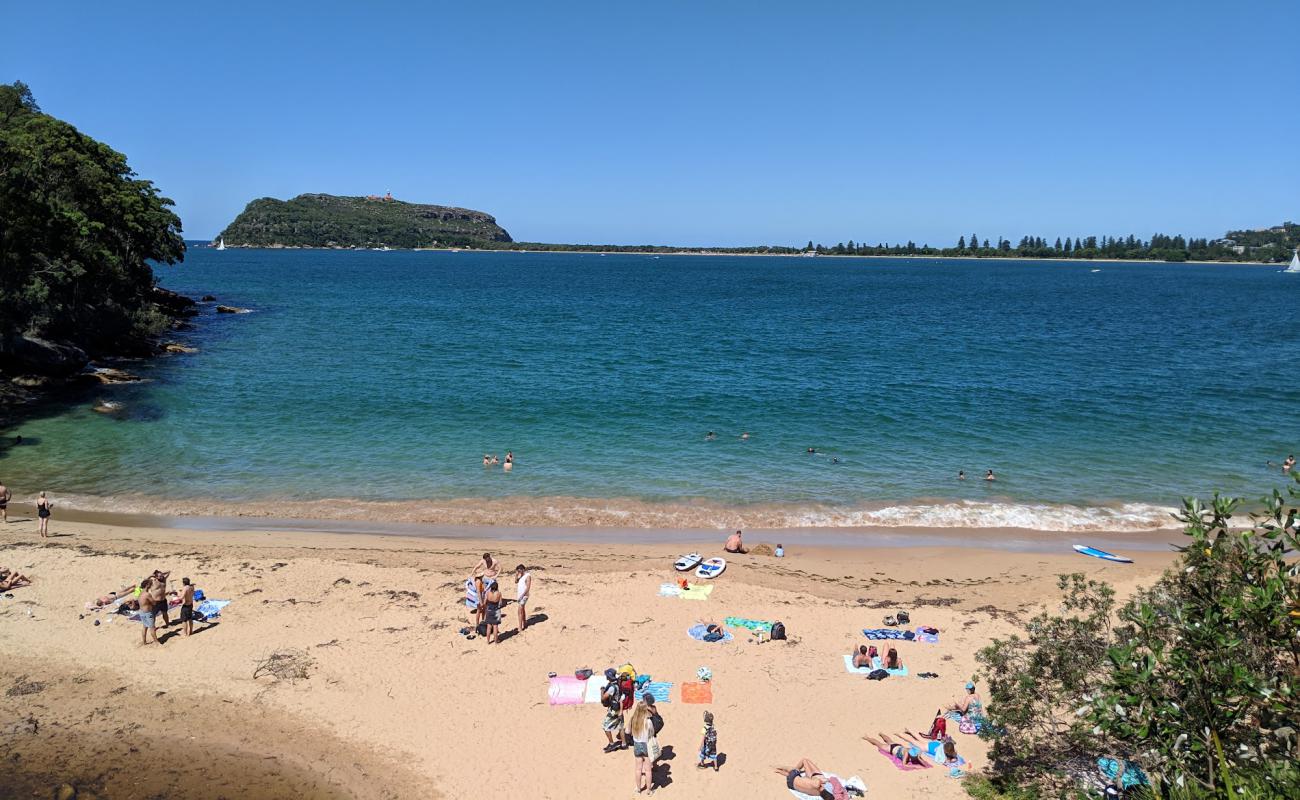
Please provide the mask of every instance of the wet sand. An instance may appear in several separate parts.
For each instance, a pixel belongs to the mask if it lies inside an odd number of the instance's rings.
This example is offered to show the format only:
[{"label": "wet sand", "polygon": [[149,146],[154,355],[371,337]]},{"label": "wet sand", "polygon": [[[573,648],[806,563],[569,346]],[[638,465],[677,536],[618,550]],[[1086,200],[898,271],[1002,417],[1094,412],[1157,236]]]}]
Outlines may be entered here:
[{"label": "wet sand", "polygon": [[[0,562],[32,576],[34,584],[1,599],[0,728],[12,756],[0,780],[0,796],[46,797],[64,781],[100,797],[454,797],[493,792],[540,798],[633,796],[631,754],[604,754],[599,705],[548,706],[547,674],[628,664],[677,685],[662,709],[666,755],[656,772],[662,797],[785,796],[784,784],[769,768],[806,756],[842,775],[861,775],[873,796],[960,798],[963,789],[941,769],[900,773],[859,737],[927,727],[936,707],[953,700],[976,670],[974,653],[994,636],[1006,636],[1044,604],[1056,603],[1056,574],[1078,571],[1106,578],[1123,594],[1151,581],[1170,560],[1168,534],[1088,534],[1087,541],[1118,549],[1129,539],[1136,565],[1117,565],[1072,554],[1060,533],[944,531],[779,532],[788,557],[735,556],[706,603],[657,596],[659,584],[677,577],[670,562],[686,549],[718,550],[717,532],[554,529],[416,529],[401,534],[221,527],[197,529],[83,521],[62,513],[45,543],[36,537],[34,519],[0,527]],[[163,629],[164,646],[141,646],[139,624],[86,611],[84,602],[142,577],[155,567],[192,578],[210,597],[232,599],[220,622],[188,639]],[[506,606],[500,645],[464,638],[463,580],[486,548],[507,567],[523,561],[536,575],[530,629],[515,634],[516,607]],[[941,631],[939,644],[898,643],[911,675],[875,683],[843,671],[842,655],[866,640],[860,632],[900,608]],[[691,623],[732,615],[785,622],[791,640],[758,644],[741,629],[729,644],[704,644],[684,635]],[[694,768],[701,713],[713,710],[726,763],[718,773]],[[311,666],[299,681],[252,676],[258,661],[286,647],[306,654]],[[714,703],[707,706],[682,704],[679,689],[701,665],[714,673]],[[959,750],[978,770],[986,749],[976,737],[958,735]],[[749,545],[779,540],[761,531],[746,531]],[[513,580],[506,579],[502,594],[514,598]]]}]

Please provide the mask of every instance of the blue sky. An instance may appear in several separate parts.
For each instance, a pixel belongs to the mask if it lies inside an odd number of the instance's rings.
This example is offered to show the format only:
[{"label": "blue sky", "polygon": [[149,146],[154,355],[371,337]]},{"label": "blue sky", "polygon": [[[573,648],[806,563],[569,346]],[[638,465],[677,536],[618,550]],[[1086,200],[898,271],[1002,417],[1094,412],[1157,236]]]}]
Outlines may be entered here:
[{"label": "blue sky", "polygon": [[905,240],[947,245],[975,230],[982,238],[1173,232],[1200,236],[1300,219],[1299,3],[1286,2],[730,2],[433,3],[351,2],[168,3],[6,0],[0,80],[29,82],[43,108],[126,153],[136,170],[175,200],[189,239],[213,236],[252,198],[320,191],[339,194],[394,193],[398,198],[471,207],[494,213],[516,239],[558,242],[724,244]]}]

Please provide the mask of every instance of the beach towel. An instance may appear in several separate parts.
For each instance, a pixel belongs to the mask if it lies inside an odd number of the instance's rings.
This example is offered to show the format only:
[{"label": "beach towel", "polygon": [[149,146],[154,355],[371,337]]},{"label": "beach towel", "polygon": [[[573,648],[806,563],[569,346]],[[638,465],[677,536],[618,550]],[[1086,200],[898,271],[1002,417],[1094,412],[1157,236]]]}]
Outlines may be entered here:
[{"label": "beach towel", "polygon": [[472,578],[465,581],[465,598],[464,603],[467,608],[476,610],[479,602],[479,599],[474,580]]},{"label": "beach towel", "polygon": [[756,632],[770,633],[773,625],[773,622],[762,621],[729,616],[724,619],[724,624],[729,627],[744,628]]},{"label": "beach towel", "polygon": [[670,702],[670,694],[673,684],[670,682],[656,682],[652,681],[646,683],[637,690],[638,697],[648,692],[652,695],[657,703]]},{"label": "beach towel", "polygon": [[604,687],[603,681],[598,679],[593,678],[586,681],[586,686],[584,695],[582,701],[585,704],[600,703],[602,691]]},{"label": "beach towel", "polygon": [[[707,625],[703,624],[697,624],[688,629],[687,633],[690,638],[700,641],[704,641],[704,637],[707,632]],[[731,641],[734,637],[730,632],[724,631],[722,640],[717,640],[721,642]]]},{"label": "beach towel", "polygon": [[904,764],[902,760],[894,757],[887,749],[881,748],[877,750],[892,763],[898,769],[904,771],[911,771],[930,768],[930,764]]},{"label": "beach towel", "polygon": [[879,656],[873,657],[873,667],[876,669],[884,669],[891,676],[907,676],[909,673],[908,669],[905,665],[898,669],[887,669],[883,667],[883,659]]},{"label": "beach towel", "polygon": [[[1125,760],[1125,772],[1123,778],[1123,789],[1128,789],[1149,784],[1147,776],[1135,762]],[[1113,782],[1118,773],[1119,765],[1118,761],[1112,758],[1099,758],[1097,764],[1102,773]]]},{"label": "beach towel", "polygon": [[681,590],[679,598],[689,600],[707,600],[715,586],[711,584],[702,585],[698,584],[691,584],[686,588]]},{"label": "beach towel", "polygon": [[[800,800],[823,800],[823,796],[817,795],[808,795],[793,789],[787,789],[792,795]],[[843,784],[843,780],[837,775],[828,772],[822,774],[828,778],[834,778]]]},{"label": "beach towel", "polygon": [[583,681],[571,676],[558,676],[550,679],[548,690],[548,697],[550,705],[578,705],[584,702],[588,681]]},{"label": "beach towel", "polygon": [[863,633],[868,639],[875,640],[912,640],[916,636],[910,631],[902,631],[890,628],[882,628],[878,629],[864,629]]},{"label": "beach towel", "polygon": [[[926,744],[927,754],[938,763],[943,766],[953,766],[951,763],[946,761],[943,755],[943,743],[940,741],[931,741]],[[956,766],[964,765],[966,762],[964,758],[958,755],[956,762]]]},{"label": "beach towel", "polygon": [[931,634],[924,632],[924,628],[917,628],[915,632],[915,641],[934,644],[939,642],[938,634]]},{"label": "beach towel", "polygon": [[711,683],[703,682],[687,682],[682,685],[682,702],[689,704],[711,704],[713,701]]},{"label": "beach towel", "polygon": [[196,612],[207,618],[219,617],[223,608],[230,604],[231,600],[205,600],[195,606]]},{"label": "beach towel", "polygon": [[659,596],[668,597],[679,597],[682,592],[682,588],[673,583],[662,583],[659,589]]}]

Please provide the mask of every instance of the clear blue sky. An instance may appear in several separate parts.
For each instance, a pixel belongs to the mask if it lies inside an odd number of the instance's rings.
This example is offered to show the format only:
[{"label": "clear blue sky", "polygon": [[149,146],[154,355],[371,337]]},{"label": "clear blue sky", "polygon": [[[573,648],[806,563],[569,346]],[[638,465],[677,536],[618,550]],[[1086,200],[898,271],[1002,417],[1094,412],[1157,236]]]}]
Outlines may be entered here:
[{"label": "clear blue sky", "polygon": [[401,198],[491,211],[516,239],[561,242],[727,244],[905,240],[947,245],[975,230],[982,238],[1167,232],[1206,235],[1300,219],[1300,2],[1262,2],[787,2],[712,0],[634,2],[172,2],[6,1],[0,80],[29,82],[43,108],[126,153],[136,170],[175,200],[189,239],[213,236],[252,198],[314,192],[354,194],[391,192]]}]

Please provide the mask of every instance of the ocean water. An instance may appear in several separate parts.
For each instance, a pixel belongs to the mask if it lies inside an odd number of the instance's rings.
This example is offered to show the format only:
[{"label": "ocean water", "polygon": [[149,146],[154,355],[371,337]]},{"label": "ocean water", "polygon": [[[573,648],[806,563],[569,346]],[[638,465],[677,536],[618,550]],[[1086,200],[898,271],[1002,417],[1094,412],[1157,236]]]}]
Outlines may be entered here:
[{"label": "ocean water", "polygon": [[[1300,302],[1300,279],[1259,266],[493,253],[195,250],[182,266],[160,269],[163,286],[251,309],[246,315],[215,315],[209,303],[192,331],[176,336],[200,351],[135,366],[150,382],[104,389],[84,403],[20,426],[27,443],[0,457],[0,475],[21,494],[46,489],[67,505],[118,510],[525,524],[661,526],[942,525],[1139,529],[1163,525],[1181,496],[1217,490],[1256,498],[1283,484],[1281,470],[1265,466],[1300,448],[1294,310]],[[516,454],[514,472],[482,468],[483,454]],[[122,403],[118,415],[91,411],[95,398]]]}]

